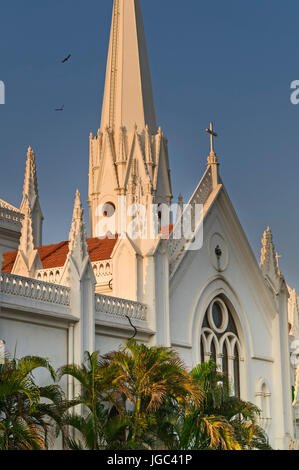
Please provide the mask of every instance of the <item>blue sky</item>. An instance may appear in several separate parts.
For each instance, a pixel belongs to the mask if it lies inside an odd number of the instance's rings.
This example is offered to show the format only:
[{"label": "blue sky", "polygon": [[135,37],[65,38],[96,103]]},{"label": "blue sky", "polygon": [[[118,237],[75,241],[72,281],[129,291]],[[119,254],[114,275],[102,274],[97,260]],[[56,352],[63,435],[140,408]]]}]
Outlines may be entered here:
[{"label": "blue sky", "polygon": [[[282,255],[281,268],[291,285],[299,288],[299,225],[297,205],[299,194],[299,106],[290,104],[290,82],[299,78],[298,26],[299,4],[297,0],[250,0],[215,0],[211,3],[203,0],[141,0],[149,52],[158,121],[168,137],[175,199],[181,190],[187,200],[204,171],[210,141],[203,131],[212,119],[219,134],[215,147],[221,163],[221,175],[255,254],[259,256],[261,235],[266,226],[271,225],[277,249]],[[67,239],[69,230],[75,190],[80,189],[83,199],[87,200],[89,132],[95,133],[99,127],[112,6],[112,0],[52,0],[48,2],[37,0],[6,0],[1,3],[0,36],[0,79],[6,83],[6,106],[0,106],[0,196],[13,204],[20,204],[24,173],[26,149],[30,144],[36,151],[41,204],[44,214],[44,242],[49,243]],[[60,59],[72,52],[72,60],[63,67]],[[54,108],[62,105],[66,107],[64,113],[55,113]]]}]

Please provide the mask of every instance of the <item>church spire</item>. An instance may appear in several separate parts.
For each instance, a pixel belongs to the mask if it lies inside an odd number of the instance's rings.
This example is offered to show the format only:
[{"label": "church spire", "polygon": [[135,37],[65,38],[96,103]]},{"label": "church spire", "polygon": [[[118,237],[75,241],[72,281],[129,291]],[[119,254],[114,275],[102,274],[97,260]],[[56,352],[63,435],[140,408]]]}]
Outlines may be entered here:
[{"label": "church spire", "polygon": [[88,255],[87,245],[86,238],[86,229],[83,216],[84,211],[82,205],[79,192],[77,189],[75,200],[71,228],[69,236],[69,254],[73,259],[77,266],[78,270],[80,270],[80,267],[85,259]]},{"label": "church spire", "polygon": [[20,208],[23,213],[23,209],[25,206],[28,201],[31,211],[35,202],[38,197],[38,189],[36,169],[35,155],[33,149],[29,146],[27,153],[27,157],[25,174],[23,192],[23,199]]},{"label": "church spire", "polygon": [[22,275],[28,277],[34,276],[35,270],[41,268],[41,263],[39,255],[34,244],[33,230],[32,223],[32,213],[28,196],[25,193],[22,204],[24,217],[22,221],[22,225],[21,234],[18,251],[17,257],[16,257],[12,271],[13,274]]},{"label": "church spire", "polygon": [[24,218],[22,224],[21,234],[19,248],[26,256],[31,255],[35,248],[33,240],[33,234],[32,223],[31,210],[30,206],[29,199],[25,193],[23,201],[23,210]]},{"label": "church spire", "polygon": [[101,126],[102,132],[107,127],[117,131],[122,127],[131,132],[136,124],[139,129],[144,129],[147,124],[151,133],[156,134],[157,126],[148,57],[145,38],[141,9],[139,0],[114,0],[113,13],[106,76],[102,113]]},{"label": "church spire", "polygon": [[261,269],[265,277],[266,277],[270,280],[272,284],[277,290],[280,284],[280,281],[282,277],[277,261],[277,256],[274,245],[273,240],[273,236],[269,225],[263,235],[262,241],[261,258],[261,264],[260,262]]},{"label": "church spire", "polygon": [[264,273],[269,272],[267,271],[272,270],[278,276],[278,269],[275,249],[273,241],[273,236],[269,225],[263,235],[262,241],[261,258],[261,267]]},{"label": "church spire", "polygon": [[[172,197],[171,181],[167,138],[157,126],[150,73],[140,4],[140,0],[114,0],[113,13],[102,114],[101,127],[96,136],[90,135],[89,195],[88,201],[90,214],[90,237],[98,236],[98,227],[105,222],[105,213],[101,209],[106,203],[115,206],[115,217],[118,221],[118,196],[128,196],[127,204],[135,203],[142,204],[147,207],[151,204],[170,204]],[[115,227],[116,233],[119,227]]]},{"label": "church spire", "polygon": [[27,210],[27,205],[29,206],[31,213],[32,222],[33,238],[34,246],[37,247],[42,245],[42,225],[43,217],[39,202],[38,188],[36,167],[35,154],[32,148],[29,146],[27,153],[27,157],[25,174],[23,190],[23,198],[21,203],[20,210],[24,215]]}]

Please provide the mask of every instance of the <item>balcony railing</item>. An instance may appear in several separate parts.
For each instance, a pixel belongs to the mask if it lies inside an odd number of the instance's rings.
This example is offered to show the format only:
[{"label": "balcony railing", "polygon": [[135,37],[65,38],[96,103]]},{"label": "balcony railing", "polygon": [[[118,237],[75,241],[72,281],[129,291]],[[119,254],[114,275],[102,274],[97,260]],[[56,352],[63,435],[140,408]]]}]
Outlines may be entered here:
[{"label": "balcony railing", "polygon": [[112,297],[107,296],[99,294],[96,294],[96,312],[100,312],[112,315],[123,317],[128,316],[129,318],[144,321],[146,321],[147,317],[147,306],[141,303],[123,299]]},{"label": "balcony railing", "polygon": [[22,297],[33,300],[66,306],[70,306],[70,288],[53,284],[47,283],[29,278],[4,273],[0,273],[0,293]]}]

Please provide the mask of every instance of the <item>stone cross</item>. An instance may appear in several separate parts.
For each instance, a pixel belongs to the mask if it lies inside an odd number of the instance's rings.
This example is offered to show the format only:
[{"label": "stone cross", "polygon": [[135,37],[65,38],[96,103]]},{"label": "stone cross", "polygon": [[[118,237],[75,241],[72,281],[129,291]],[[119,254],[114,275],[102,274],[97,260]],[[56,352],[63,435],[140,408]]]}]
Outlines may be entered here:
[{"label": "stone cross", "polygon": [[207,128],[206,131],[209,135],[210,133],[210,138],[211,154],[215,153],[214,152],[214,137],[217,137],[218,135],[213,129],[213,124],[211,121],[210,126],[210,128]]}]

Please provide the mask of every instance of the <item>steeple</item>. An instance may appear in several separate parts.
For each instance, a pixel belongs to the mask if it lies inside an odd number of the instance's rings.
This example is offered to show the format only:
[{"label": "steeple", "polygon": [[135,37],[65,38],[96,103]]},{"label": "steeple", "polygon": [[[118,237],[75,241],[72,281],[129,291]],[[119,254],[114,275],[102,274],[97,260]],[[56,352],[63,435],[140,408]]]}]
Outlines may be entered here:
[{"label": "steeple", "polygon": [[29,206],[32,219],[32,223],[33,239],[34,247],[42,246],[42,227],[43,217],[39,202],[38,189],[35,156],[33,149],[29,146],[27,153],[27,157],[25,174],[23,192],[23,198],[21,203],[20,210],[24,215],[27,210],[27,205]]},{"label": "steeple", "polygon": [[86,229],[83,217],[83,209],[80,197],[79,191],[77,189],[75,200],[71,228],[69,236],[69,254],[72,258],[76,265],[79,272],[84,261],[88,255],[87,245],[86,238]]},{"label": "steeple", "polygon": [[29,199],[25,193],[22,203],[22,208],[24,216],[22,223],[21,236],[17,255],[12,271],[13,274],[22,275],[28,277],[33,277],[36,269],[40,269],[42,267],[40,259],[38,252],[35,247],[34,242],[33,236],[32,217],[32,212],[30,206]]},{"label": "steeple", "polygon": [[24,218],[22,223],[22,227],[20,241],[19,249],[24,253],[29,254],[34,251],[33,233],[32,224],[31,214],[31,210],[29,202],[29,198],[25,194],[22,202]]},{"label": "steeple", "polygon": [[112,21],[101,122],[101,126],[96,136],[90,135],[89,199],[90,223],[90,237],[96,237],[105,215],[103,208],[108,203],[116,208],[115,217],[118,220],[118,196],[127,196],[127,204],[137,203],[149,207],[150,204],[171,204],[172,194],[168,150],[168,141],[161,128],[157,127],[148,57],[140,4],[140,0],[114,0]]},{"label": "steeple", "polygon": [[279,289],[282,276],[279,269],[277,257],[273,241],[273,236],[269,225],[263,235],[262,241],[261,258],[261,262],[260,266],[264,275],[270,282],[273,288],[277,291]]},{"label": "steeple", "polygon": [[108,127],[113,130],[118,130],[123,127],[128,131],[132,131],[135,125],[142,129],[148,124],[151,134],[157,133],[157,126],[148,56],[145,38],[141,9],[139,0],[114,0],[113,13],[106,76],[105,88],[102,112],[101,131]]}]

